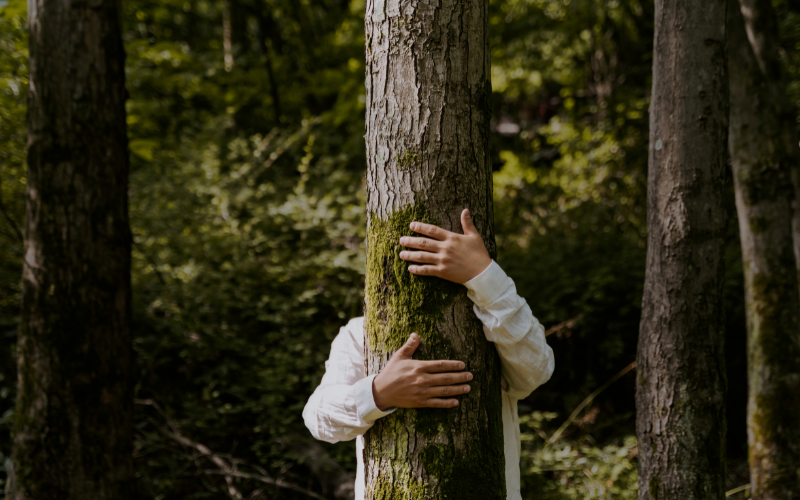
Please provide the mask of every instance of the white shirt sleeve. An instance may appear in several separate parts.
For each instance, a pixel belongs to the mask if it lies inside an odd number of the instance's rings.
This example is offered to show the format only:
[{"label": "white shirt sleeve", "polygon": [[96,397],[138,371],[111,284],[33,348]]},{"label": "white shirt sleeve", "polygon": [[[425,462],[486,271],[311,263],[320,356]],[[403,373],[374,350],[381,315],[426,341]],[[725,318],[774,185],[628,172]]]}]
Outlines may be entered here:
[{"label": "white shirt sleeve", "polygon": [[474,311],[483,324],[487,340],[494,343],[501,359],[502,385],[507,394],[516,399],[523,399],[539,386],[548,381],[554,371],[554,356],[551,348],[547,345],[543,327],[533,315],[530,308],[524,299],[517,294],[515,285],[495,261],[490,264],[482,273],[465,284],[468,290],[468,296],[474,303]]},{"label": "white shirt sleeve", "polygon": [[332,344],[330,355],[325,364],[325,373],[320,384],[309,399],[303,411],[304,423],[316,439],[332,443],[350,440],[365,433],[378,418],[385,416],[393,411],[384,412],[378,409],[374,401],[372,390],[374,375],[366,377],[363,350],[363,318],[355,318],[342,328]]}]

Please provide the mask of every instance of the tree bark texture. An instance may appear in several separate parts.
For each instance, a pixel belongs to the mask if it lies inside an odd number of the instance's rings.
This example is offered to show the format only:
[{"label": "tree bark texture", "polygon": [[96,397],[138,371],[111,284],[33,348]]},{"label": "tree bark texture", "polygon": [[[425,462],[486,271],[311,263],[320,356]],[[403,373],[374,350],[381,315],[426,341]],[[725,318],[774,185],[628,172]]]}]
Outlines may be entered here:
[{"label": "tree bark texture", "polygon": [[783,147],[792,158],[791,172],[795,193],[795,201],[793,217],[793,229],[795,258],[800,280],[800,151],[797,147],[798,139],[796,120],[797,108],[792,105],[786,91],[786,81],[780,54],[779,25],[774,8],[770,0],[740,0],[741,12],[744,18],[746,31],[757,62],[765,77],[765,84],[770,90],[774,99],[781,103],[778,109],[778,119],[781,125]]},{"label": "tree bark texture", "polygon": [[792,145],[786,139],[786,127],[792,128],[781,115],[789,100],[783,88],[767,79],[781,77],[775,70],[765,71],[765,65],[759,63],[749,39],[738,0],[729,0],[728,27],[731,105],[729,142],[733,168],[743,260],[748,329],[748,443],[752,497],[761,500],[800,498],[800,397],[800,303],[793,245],[792,216],[796,198],[791,178],[792,170],[797,164]]},{"label": "tree bark texture", "polygon": [[131,345],[130,332],[130,235],[127,204],[128,162],[125,113],[124,52],[121,37],[121,9],[118,0],[95,0],[88,2],[29,0],[30,59],[26,220],[21,326],[18,341],[18,398],[15,412],[13,451],[13,484],[10,499],[96,500],[128,498],[132,479],[132,394],[130,388]]},{"label": "tree bark texture", "polygon": [[727,0],[656,0],[653,78],[650,118],[648,193],[648,253],[637,361],[637,433],[639,441],[639,496],[640,500],[725,499],[725,380],[722,307],[723,251],[726,222],[722,199],[727,159],[728,107],[728,82],[725,31]]},{"label": "tree bark texture", "polygon": [[475,374],[471,391],[455,409],[399,410],[377,422],[365,437],[366,499],[425,499],[496,500],[506,499],[499,362],[494,346],[487,342],[464,287],[438,278],[413,276],[399,257],[399,237],[412,234],[408,224],[415,219],[460,232],[460,212],[467,207],[493,258],[495,253],[492,202],[492,182],[488,140],[491,96],[487,12],[489,3],[482,0],[368,0],[366,10],[366,141],[368,165],[368,255],[365,305],[366,363],[369,374],[378,373],[413,331],[421,336],[418,359],[459,359]]}]

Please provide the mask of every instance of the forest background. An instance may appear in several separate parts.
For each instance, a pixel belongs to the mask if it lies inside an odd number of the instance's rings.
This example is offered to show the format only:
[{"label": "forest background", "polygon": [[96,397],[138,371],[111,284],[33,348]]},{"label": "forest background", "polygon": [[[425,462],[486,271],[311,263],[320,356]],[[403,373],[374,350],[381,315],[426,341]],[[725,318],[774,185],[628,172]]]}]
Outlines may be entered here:
[{"label": "forest background", "polygon": [[[309,491],[329,499],[355,469],[354,443],[316,444],[303,426],[301,409],[320,379],[332,339],[348,318],[362,315],[365,264],[364,49],[364,0],[231,0],[225,1],[130,0],[123,2],[127,59],[128,123],[131,156],[130,207],[133,236],[133,325],[135,356],[135,467],[142,498],[225,498],[229,494],[216,463],[197,449],[199,443],[242,473],[239,488],[267,499],[309,498]],[[520,404],[523,447],[522,469],[524,498],[636,498],[634,371],[613,379],[635,359],[645,265],[648,114],[654,14],[652,2],[636,0],[492,0],[490,4],[493,104],[492,139],[498,260],[546,327],[557,361],[553,379]],[[16,383],[15,342],[19,321],[25,174],[27,59],[25,2],[0,0],[0,476],[7,460]],[[726,319],[729,489],[747,483],[745,324],[742,269],[732,183],[727,184]],[[782,53],[793,107],[800,105],[800,5],[789,0],[773,0],[781,23]],[[254,476],[272,478],[283,485],[260,482]]]}]

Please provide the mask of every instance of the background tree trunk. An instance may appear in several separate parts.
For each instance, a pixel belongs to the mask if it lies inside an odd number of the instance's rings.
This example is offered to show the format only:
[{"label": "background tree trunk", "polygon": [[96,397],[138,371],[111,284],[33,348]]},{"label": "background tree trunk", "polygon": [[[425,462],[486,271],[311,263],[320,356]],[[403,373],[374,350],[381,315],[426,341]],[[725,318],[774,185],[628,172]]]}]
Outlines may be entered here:
[{"label": "background tree trunk", "polygon": [[418,359],[461,359],[475,375],[471,392],[456,409],[400,410],[378,421],[365,438],[366,497],[370,499],[506,499],[499,362],[494,346],[487,342],[463,287],[437,278],[412,276],[399,256],[399,237],[408,234],[411,220],[425,221],[460,232],[460,212],[468,207],[490,253],[494,257],[491,167],[488,142],[491,96],[487,14],[488,3],[480,0],[443,0],[439,2],[368,0],[366,10],[366,50],[368,194],[368,253],[365,310],[367,370],[376,374],[413,331],[422,338]]},{"label": "background tree trunk", "polygon": [[780,124],[781,149],[785,150],[791,159],[791,173],[795,191],[795,200],[793,220],[794,250],[797,269],[800,277],[800,151],[797,146],[798,142],[797,126],[796,122],[797,108],[791,104],[786,91],[786,81],[780,54],[779,24],[774,8],[770,0],[740,0],[739,3],[745,24],[745,28],[756,60],[765,77],[765,83],[775,102],[781,103],[777,108],[777,118]]},{"label": "background tree trunk", "polygon": [[130,307],[130,234],[128,222],[127,195],[128,160],[125,117],[124,52],[121,37],[121,14],[119,1],[65,2],[53,0],[29,1],[30,69],[28,132],[27,214],[23,279],[21,330],[18,341],[18,396],[14,422],[13,477],[10,499],[97,500],[127,498],[132,485],[132,395],[130,389],[131,343],[129,329]]},{"label": "background tree trunk", "polygon": [[786,140],[786,131],[793,129],[793,124],[782,117],[788,98],[779,81],[770,84],[768,78],[781,78],[775,69],[765,73],[765,65],[760,65],[748,37],[738,0],[730,0],[728,29],[731,102],[730,125],[730,150],[733,168],[744,268],[748,326],[748,444],[751,479],[751,493],[755,499],[777,499],[800,498],[800,476],[796,470],[800,460],[800,366],[800,301],[793,249],[792,219],[795,194],[791,179],[791,170],[797,166],[793,145]]},{"label": "background tree trunk", "polygon": [[682,0],[677,2],[656,0],[653,76],[650,123],[650,142],[648,188],[648,256],[637,359],[638,379],[636,396],[639,449],[639,499],[723,499],[725,495],[725,381],[722,310],[723,250],[726,222],[722,198],[727,156],[728,108],[728,83],[725,29],[727,0]]}]

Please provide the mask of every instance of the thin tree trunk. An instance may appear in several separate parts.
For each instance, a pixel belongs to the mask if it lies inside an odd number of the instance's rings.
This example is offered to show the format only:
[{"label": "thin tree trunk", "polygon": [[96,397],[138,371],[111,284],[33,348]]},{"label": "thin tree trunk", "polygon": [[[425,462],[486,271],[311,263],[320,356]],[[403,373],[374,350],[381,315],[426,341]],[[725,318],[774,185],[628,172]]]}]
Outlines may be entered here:
[{"label": "thin tree trunk", "polygon": [[132,397],[130,385],[131,344],[129,328],[130,308],[130,240],[127,204],[128,160],[125,117],[124,52],[121,37],[121,10],[118,0],[101,0],[80,3],[51,0],[29,1],[30,59],[27,196],[21,326],[18,341],[18,392],[14,423],[13,470],[9,499],[96,500],[128,498],[132,485]]},{"label": "thin tree trunk", "polygon": [[748,443],[752,497],[761,500],[800,498],[800,474],[796,471],[800,460],[800,318],[800,299],[793,247],[792,220],[795,196],[790,174],[797,164],[792,147],[787,147],[786,128],[792,128],[781,115],[788,99],[782,86],[769,82],[769,78],[780,78],[779,71],[765,71],[765,65],[759,63],[749,39],[738,0],[730,0],[728,29],[731,102],[730,125],[730,151],[733,166],[745,278],[748,330]]},{"label": "thin tree trunk", "polygon": [[[270,91],[273,103],[274,117],[276,124],[280,124],[281,109],[279,88],[275,77],[271,51],[267,39],[271,36],[273,47],[277,49],[275,42],[278,38],[275,32],[276,28],[273,20],[270,14],[262,11],[258,10],[256,15],[258,21],[260,46],[265,57],[267,71],[270,87]],[[260,7],[257,9],[263,9],[267,7]]]},{"label": "thin tree trunk", "polygon": [[233,46],[231,30],[231,9],[230,2],[224,2],[222,9],[223,33],[223,53],[224,67],[226,72],[230,72],[232,70],[234,63]]},{"label": "thin tree trunk", "polygon": [[725,29],[727,0],[656,0],[653,78],[651,105],[648,192],[648,256],[637,359],[638,379],[636,396],[639,449],[639,500],[725,499],[725,380],[722,307],[723,249],[726,221],[722,199],[727,157],[728,107],[728,83]]},{"label": "thin tree trunk", "polygon": [[506,499],[499,362],[494,346],[487,342],[463,287],[437,278],[412,276],[399,256],[399,236],[411,234],[408,224],[413,220],[430,222],[460,232],[460,212],[468,207],[493,257],[495,253],[488,130],[491,96],[487,14],[488,2],[480,0],[444,0],[440,2],[368,0],[366,10],[366,48],[368,199],[368,253],[365,310],[367,372],[378,373],[413,331],[419,334],[423,343],[417,351],[421,359],[461,359],[475,375],[471,393],[454,409],[399,410],[378,422],[365,437],[366,499],[405,499],[496,500]]}]

